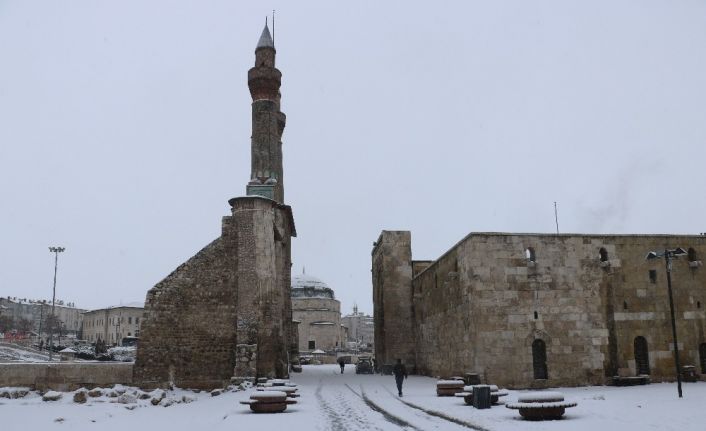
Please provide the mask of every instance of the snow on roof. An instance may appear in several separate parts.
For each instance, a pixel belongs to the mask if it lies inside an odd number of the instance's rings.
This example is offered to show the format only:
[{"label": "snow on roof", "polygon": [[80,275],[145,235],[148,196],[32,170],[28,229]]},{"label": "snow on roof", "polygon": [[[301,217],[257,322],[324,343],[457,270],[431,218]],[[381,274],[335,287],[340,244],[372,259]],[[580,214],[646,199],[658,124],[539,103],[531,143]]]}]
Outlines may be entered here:
[{"label": "snow on roof", "polygon": [[66,348],[60,351],[58,352],[61,353],[76,353],[76,351],[70,348]]},{"label": "snow on roof", "polygon": [[144,308],[144,302],[134,301],[132,302],[122,303],[118,305],[112,305],[104,308],[108,309],[121,308],[127,307],[130,308]]},{"label": "snow on roof", "polygon": [[333,290],[324,282],[318,278],[307,274],[302,274],[292,277],[292,297],[297,298],[322,298],[335,299]]}]

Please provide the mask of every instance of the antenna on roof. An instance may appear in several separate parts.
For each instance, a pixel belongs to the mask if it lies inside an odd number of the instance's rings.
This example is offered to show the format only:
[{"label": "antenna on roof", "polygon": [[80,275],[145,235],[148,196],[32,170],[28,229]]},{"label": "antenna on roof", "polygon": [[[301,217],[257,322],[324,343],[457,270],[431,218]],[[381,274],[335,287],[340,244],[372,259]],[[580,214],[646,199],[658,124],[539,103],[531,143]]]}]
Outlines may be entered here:
[{"label": "antenna on roof", "polygon": [[555,217],[556,229],[556,233],[559,234],[558,216],[557,206],[557,202],[555,200],[554,203]]},{"label": "antenna on roof", "polygon": [[275,39],[275,11],[273,8],[273,22],[272,35],[273,45],[274,47]]}]

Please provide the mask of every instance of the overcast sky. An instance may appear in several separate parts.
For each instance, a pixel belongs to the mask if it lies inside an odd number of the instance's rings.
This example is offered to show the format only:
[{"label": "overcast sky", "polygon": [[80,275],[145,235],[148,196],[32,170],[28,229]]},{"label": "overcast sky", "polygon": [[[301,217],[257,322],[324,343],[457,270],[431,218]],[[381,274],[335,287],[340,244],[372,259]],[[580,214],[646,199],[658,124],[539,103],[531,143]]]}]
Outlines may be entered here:
[{"label": "overcast sky", "polygon": [[347,313],[356,301],[362,311],[372,313],[370,251],[382,228],[412,230],[414,259],[435,259],[471,231],[554,232],[554,201],[558,202],[560,231],[587,233],[706,233],[706,145],[706,2],[700,0],[379,2],[332,2],[140,1],[0,1],[0,296],[51,298],[54,259],[47,246],[66,246],[59,260],[57,296],[87,309],[144,299],[147,290],[220,234],[222,216],[229,214],[228,198],[244,194],[250,167],[250,100],[246,79],[266,14],[277,8],[275,36],[278,68],[282,71],[282,108],[289,119],[284,133],[285,199],[292,206],[299,236],[293,240],[293,273],[314,274],[332,286]]}]

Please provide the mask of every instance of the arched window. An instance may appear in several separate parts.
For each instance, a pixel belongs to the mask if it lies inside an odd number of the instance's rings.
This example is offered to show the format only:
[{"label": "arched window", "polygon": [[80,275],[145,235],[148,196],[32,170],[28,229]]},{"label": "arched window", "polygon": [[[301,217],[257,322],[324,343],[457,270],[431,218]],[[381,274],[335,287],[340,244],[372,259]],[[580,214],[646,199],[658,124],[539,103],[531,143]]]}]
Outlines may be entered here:
[{"label": "arched window", "polygon": [[528,247],[525,251],[525,255],[527,260],[531,262],[536,262],[536,258],[534,249],[532,247]]},{"label": "arched window", "polygon": [[602,247],[601,247],[599,251],[599,258],[601,262],[607,262],[608,260],[608,253],[606,249]]},{"label": "arched window", "polygon": [[540,339],[535,339],[532,344],[533,366],[534,379],[548,379],[548,373],[546,361],[546,346],[544,341]]},{"label": "arched window", "polygon": [[697,258],[697,254],[694,248],[689,248],[687,252],[688,260],[690,262],[694,262],[698,260]]},{"label": "arched window", "polygon": [[628,309],[628,305],[626,301],[624,301],[623,304],[623,309],[626,310]]},{"label": "arched window", "polygon": [[636,371],[638,375],[650,375],[649,359],[648,346],[647,341],[643,336],[639,336],[634,339],[634,351],[636,367]]},{"label": "arched window", "polygon": [[706,343],[701,343],[699,347],[699,356],[701,368],[701,372],[702,374],[706,374]]}]

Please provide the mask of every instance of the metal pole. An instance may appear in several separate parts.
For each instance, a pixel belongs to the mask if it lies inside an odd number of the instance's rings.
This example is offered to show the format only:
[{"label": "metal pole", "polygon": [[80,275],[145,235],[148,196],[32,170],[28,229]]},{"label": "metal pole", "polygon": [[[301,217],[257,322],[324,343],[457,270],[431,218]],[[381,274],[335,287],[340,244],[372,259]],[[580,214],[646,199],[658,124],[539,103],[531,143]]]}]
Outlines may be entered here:
[{"label": "metal pole", "polygon": [[[55,267],[53,283],[52,309],[51,315],[52,317],[52,325],[56,325],[55,310],[55,301],[56,283],[58,263],[58,252],[59,252],[58,248],[53,248],[55,249],[50,248],[50,251],[53,251],[55,254]],[[50,324],[50,341],[49,360],[52,361],[53,353],[53,329]]]},{"label": "metal pole", "polygon": [[[56,325],[55,308],[55,303],[56,283],[58,263],[58,253],[62,252],[66,249],[62,247],[49,247],[50,252],[55,253],[55,267],[53,285],[52,306],[52,310],[51,317],[52,325]],[[53,353],[53,329],[54,328],[50,327],[50,345],[49,360],[52,361]]]},{"label": "metal pole", "polygon": [[669,303],[670,306],[672,331],[674,347],[674,352],[676,371],[678,390],[678,394],[679,398],[682,398],[681,371],[678,347],[677,336],[675,321],[675,314],[672,294],[671,273],[671,257],[669,251],[665,251],[665,258],[667,275]]}]

